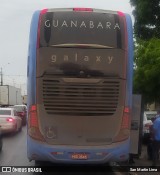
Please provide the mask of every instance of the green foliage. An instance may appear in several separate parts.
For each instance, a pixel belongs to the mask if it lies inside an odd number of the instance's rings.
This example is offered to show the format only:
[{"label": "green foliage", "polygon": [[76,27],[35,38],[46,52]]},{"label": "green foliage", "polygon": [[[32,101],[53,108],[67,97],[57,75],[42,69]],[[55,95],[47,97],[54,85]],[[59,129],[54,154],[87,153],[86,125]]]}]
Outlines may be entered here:
[{"label": "green foliage", "polygon": [[129,0],[133,8],[134,6],[133,14],[135,19],[134,26],[134,33],[136,41],[135,52],[135,61],[134,84],[134,93],[138,93],[142,94],[144,99],[146,103],[155,102],[159,102],[160,104],[160,0]]},{"label": "green foliage", "polygon": [[142,40],[137,43],[140,43],[136,46],[135,51],[135,63],[136,67],[134,71],[134,93],[139,93],[143,95],[145,102],[147,102],[149,103],[154,101],[159,102],[160,102],[160,39],[153,38],[153,39],[146,41],[142,41]]},{"label": "green foliage", "polygon": [[133,14],[135,18],[134,29],[135,36],[136,38],[145,39],[150,39],[153,37],[160,38],[160,0],[130,0],[131,5],[135,8],[134,9]]}]

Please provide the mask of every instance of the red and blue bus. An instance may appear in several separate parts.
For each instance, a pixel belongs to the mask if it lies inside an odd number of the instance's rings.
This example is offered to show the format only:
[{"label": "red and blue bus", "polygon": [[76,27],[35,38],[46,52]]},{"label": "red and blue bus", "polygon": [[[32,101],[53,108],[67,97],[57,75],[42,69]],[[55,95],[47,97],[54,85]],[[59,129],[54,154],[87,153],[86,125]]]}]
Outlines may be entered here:
[{"label": "red and blue bus", "polygon": [[115,11],[86,8],[67,8],[65,9],[47,9],[36,11],[33,15],[31,23],[29,43],[29,49],[27,75],[28,79],[27,88],[28,93],[27,144],[27,154],[30,161],[35,159],[35,162],[48,161],[55,163],[105,163],[113,161],[120,162],[128,160],[130,144],[130,127],[132,103],[132,88],[133,66],[133,47],[132,24],[130,15],[121,12]]}]

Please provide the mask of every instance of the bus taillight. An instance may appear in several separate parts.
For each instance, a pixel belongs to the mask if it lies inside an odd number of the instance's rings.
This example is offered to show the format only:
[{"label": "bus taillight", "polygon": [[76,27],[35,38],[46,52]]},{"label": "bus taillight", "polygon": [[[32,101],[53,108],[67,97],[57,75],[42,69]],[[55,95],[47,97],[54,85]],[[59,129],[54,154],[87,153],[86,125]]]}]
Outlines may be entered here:
[{"label": "bus taillight", "polygon": [[73,8],[73,11],[83,11],[92,12],[94,10],[91,8]]},{"label": "bus taillight", "polygon": [[124,110],[122,119],[121,128],[122,129],[128,129],[129,127],[129,121],[130,117],[129,119],[130,115],[130,111],[128,107],[125,107]]},{"label": "bus taillight", "polygon": [[123,113],[121,125],[121,127],[119,132],[114,139],[113,142],[119,142],[125,140],[129,138],[130,130],[129,131],[130,121],[130,116],[131,118],[130,113],[130,109],[127,107],[125,107]]},{"label": "bus taillight", "polygon": [[42,9],[40,13],[41,15],[47,13],[48,9],[44,9],[43,10]]},{"label": "bus taillight", "polygon": [[119,11],[117,12],[119,16],[125,16],[125,14],[123,12]]},{"label": "bus taillight", "polygon": [[32,105],[29,110],[29,118],[28,129],[28,133],[30,136],[31,137],[37,140],[44,141],[45,141],[41,133],[40,133],[38,121],[37,111],[37,107],[36,105]]}]

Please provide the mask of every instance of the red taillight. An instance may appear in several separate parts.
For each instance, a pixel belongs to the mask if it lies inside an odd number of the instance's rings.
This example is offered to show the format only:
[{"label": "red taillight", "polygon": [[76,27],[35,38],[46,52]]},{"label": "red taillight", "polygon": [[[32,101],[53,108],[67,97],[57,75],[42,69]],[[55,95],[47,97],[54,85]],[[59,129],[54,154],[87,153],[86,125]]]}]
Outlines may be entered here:
[{"label": "red taillight", "polygon": [[94,10],[91,8],[73,8],[73,11],[83,11],[92,12]]},{"label": "red taillight", "polygon": [[124,16],[126,15],[122,12],[119,11],[117,12],[119,16]]},{"label": "red taillight", "polygon": [[14,122],[14,119],[10,117],[5,120],[9,122]]},{"label": "red taillight", "polygon": [[130,111],[128,107],[126,107],[125,106],[123,115],[122,120],[121,127],[122,129],[126,129],[127,128],[128,130],[129,126],[129,118],[130,114],[129,116],[130,112]]},{"label": "red taillight", "polygon": [[46,13],[47,13],[48,9],[44,9],[42,10],[41,10],[40,14],[42,15]]},{"label": "red taillight", "polygon": [[29,117],[28,130],[28,134],[33,138],[37,140],[44,141],[44,139],[39,129],[39,125],[37,111],[37,107],[36,105],[32,105],[30,108],[29,113]]},{"label": "red taillight", "polygon": [[63,152],[51,152],[52,155],[63,155],[65,153]]},{"label": "red taillight", "polygon": [[121,127],[119,132],[115,137],[113,141],[114,142],[118,142],[128,139],[129,137],[130,129],[129,131],[130,123],[130,114],[131,112],[129,108],[127,107],[125,107],[123,113],[121,124]]},{"label": "red taillight", "polygon": [[38,127],[38,123],[37,114],[36,106],[31,106],[30,113],[30,121],[29,122],[31,127]]},{"label": "red taillight", "polygon": [[32,105],[30,109],[30,111],[36,111],[37,109],[36,105]]},{"label": "red taillight", "polygon": [[46,12],[47,14],[48,9],[45,9],[41,10],[39,18],[38,27],[37,40],[37,48],[39,48],[40,44],[40,29],[42,14],[43,16]]},{"label": "red taillight", "polygon": [[125,107],[124,109],[124,113],[129,113],[130,112],[128,107]]}]

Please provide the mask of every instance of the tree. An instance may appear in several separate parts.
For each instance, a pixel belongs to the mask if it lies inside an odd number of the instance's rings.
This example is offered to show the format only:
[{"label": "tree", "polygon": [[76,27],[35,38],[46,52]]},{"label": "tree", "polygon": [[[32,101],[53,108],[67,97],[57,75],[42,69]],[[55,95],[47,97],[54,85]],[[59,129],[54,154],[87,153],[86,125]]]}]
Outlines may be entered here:
[{"label": "tree", "polygon": [[134,7],[133,14],[135,18],[134,29],[135,37],[138,38],[143,39],[145,40],[150,39],[153,37],[160,38],[160,0],[130,0],[131,5]]},{"label": "tree", "polygon": [[135,62],[134,79],[134,93],[139,93],[143,95],[145,102],[146,103],[155,102],[153,101],[160,102],[160,39],[153,38],[153,39],[146,41],[139,41],[138,44],[135,49]]}]

